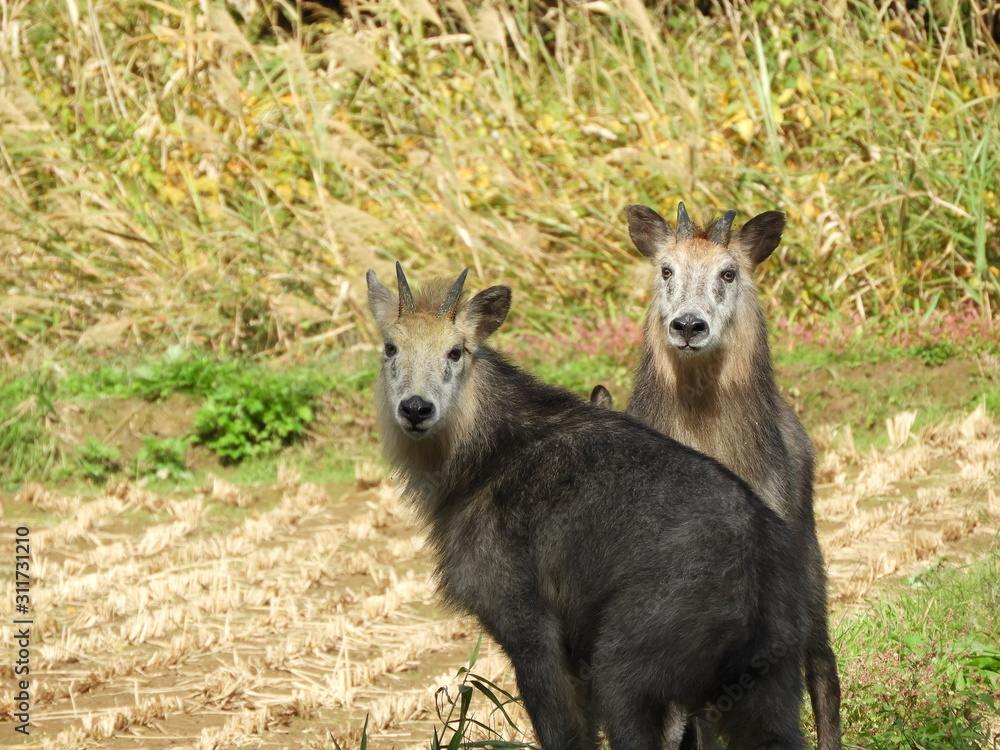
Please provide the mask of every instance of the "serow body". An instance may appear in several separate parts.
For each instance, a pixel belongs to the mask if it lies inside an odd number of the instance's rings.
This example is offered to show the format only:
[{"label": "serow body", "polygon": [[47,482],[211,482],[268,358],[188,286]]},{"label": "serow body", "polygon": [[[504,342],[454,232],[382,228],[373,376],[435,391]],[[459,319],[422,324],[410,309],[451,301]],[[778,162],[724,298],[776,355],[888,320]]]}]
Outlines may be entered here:
[{"label": "serow body", "polygon": [[452,604],[474,615],[512,661],[518,688],[543,750],[595,750],[603,730],[613,750],[654,750],[678,744],[684,716],[699,710],[712,711],[715,727],[731,749],[802,748],[800,667],[807,623],[801,596],[805,572],[800,538],[747,485],[719,463],[660,434],[630,416],[587,403],[569,392],[540,383],[483,343],[506,319],[511,289],[497,285],[461,302],[463,275],[453,286],[432,284],[414,296],[397,264],[399,297],[368,273],[369,304],[385,343],[377,389],[379,425],[385,451],[405,485],[405,491],[429,527],[441,593]]},{"label": "serow body", "polygon": [[829,644],[825,566],[817,538],[813,508],[813,448],[803,425],[782,397],[774,381],[765,318],[753,278],[754,269],[778,246],[784,226],[784,214],[772,210],[749,220],[737,233],[732,232],[733,211],[702,229],[691,220],[681,202],[675,229],[649,207],[634,205],[627,208],[630,235],[638,250],[652,261],[655,270],[651,302],[645,322],[644,341],[627,412],[657,430],[716,459],[746,481],[760,498],[790,524],[799,541],[806,572],[804,591],[810,625],[804,655],[806,680],[816,720],[819,750],[838,750],[841,746],[839,681],[835,656]]}]

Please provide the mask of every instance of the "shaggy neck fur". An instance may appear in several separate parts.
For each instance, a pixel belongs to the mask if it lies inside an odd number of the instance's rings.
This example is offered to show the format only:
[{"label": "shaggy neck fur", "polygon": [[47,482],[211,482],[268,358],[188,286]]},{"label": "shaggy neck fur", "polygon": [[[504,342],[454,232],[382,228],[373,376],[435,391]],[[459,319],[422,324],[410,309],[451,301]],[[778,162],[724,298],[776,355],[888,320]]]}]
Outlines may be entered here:
[{"label": "shaggy neck fur", "polygon": [[714,351],[684,357],[667,340],[662,320],[654,308],[645,320],[645,337],[639,365],[636,371],[634,392],[626,410],[657,430],[720,461],[749,484],[767,500],[764,487],[775,464],[783,458],[775,455],[775,436],[781,436],[777,419],[780,397],[774,384],[763,311],[755,298],[738,315],[726,337]]}]

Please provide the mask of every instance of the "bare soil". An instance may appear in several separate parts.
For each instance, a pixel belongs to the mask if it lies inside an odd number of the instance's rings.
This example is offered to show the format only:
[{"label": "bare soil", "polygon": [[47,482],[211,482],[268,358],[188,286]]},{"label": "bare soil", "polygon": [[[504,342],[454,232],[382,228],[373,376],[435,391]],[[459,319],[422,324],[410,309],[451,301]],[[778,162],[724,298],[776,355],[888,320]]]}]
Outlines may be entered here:
[{"label": "bare soil", "polygon": [[[3,503],[0,536],[8,540],[19,523],[32,525],[32,738],[39,747],[73,749],[274,748],[355,748],[367,716],[369,736],[376,747],[426,746],[436,723],[435,694],[467,663],[481,632],[474,621],[443,609],[436,598],[422,531],[397,500],[395,489],[370,466],[359,466],[357,485],[310,486],[286,470],[273,487],[244,489],[218,479],[179,495],[156,494],[126,482],[114,483],[95,497],[80,497],[31,485]],[[939,560],[962,561],[996,547],[1000,526],[1000,423],[980,408],[955,421],[915,429],[905,413],[888,423],[889,447],[859,451],[850,426],[830,407],[826,423],[811,430],[818,449],[816,510],[830,575],[833,619],[849,617],[879,589]],[[126,443],[153,430],[167,437],[190,417],[190,403],[161,403],[171,414],[146,413],[143,401],[105,414],[98,402],[83,412],[60,412],[69,441],[90,434]],[[15,709],[12,664],[0,662],[0,718],[4,744],[15,744],[10,721]],[[511,689],[510,669],[495,647],[486,642],[475,671]],[[14,584],[9,569],[0,571],[0,626],[10,635]],[[823,374],[813,374],[799,388],[822,387]],[[481,719],[495,723],[482,700]],[[956,369],[948,378],[970,377],[967,370]],[[871,377],[889,377],[875,367]]]},{"label": "bare soil", "polygon": [[[119,451],[122,466],[131,466],[149,437],[160,439],[183,437],[192,433],[195,416],[201,405],[194,397],[182,394],[173,394],[162,400],[152,401],[134,398],[100,398],[84,401],[65,401],[55,404],[55,415],[49,427],[63,451],[72,456],[90,437]],[[217,467],[218,461],[212,452],[200,446],[188,446],[185,457],[186,466],[195,471]]]}]

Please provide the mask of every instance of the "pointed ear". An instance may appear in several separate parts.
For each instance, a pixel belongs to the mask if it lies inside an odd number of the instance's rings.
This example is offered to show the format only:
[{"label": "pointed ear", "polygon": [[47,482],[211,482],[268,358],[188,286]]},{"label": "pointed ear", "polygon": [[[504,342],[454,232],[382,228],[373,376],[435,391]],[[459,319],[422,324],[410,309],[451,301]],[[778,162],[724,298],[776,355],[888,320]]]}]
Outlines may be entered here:
[{"label": "pointed ear", "polygon": [[614,410],[614,405],[613,398],[608,390],[604,386],[599,384],[594,387],[591,393],[590,401],[593,405],[612,410]]},{"label": "pointed ear", "polygon": [[674,235],[674,231],[666,221],[654,210],[642,205],[628,205],[626,211],[630,236],[637,249],[647,258],[654,261],[659,251]]},{"label": "pointed ear", "polygon": [[368,305],[380,331],[383,332],[397,320],[399,307],[398,296],[380,282],[379,282],[374,271],[369,269],[366,276],[368,291]]},{"label": "pointed ear", "polygon": [[471,331],[476,341],[481,342],[498,329],[505,319],[510,309],[512,292],[509,286],[493,286],[478,293],[465,305],[460,310],[456,319],[456,324]]},{"label": "pointed ear", "polygon": [[741,251],[748,255],[755,266],[764,261],[774,250],[779,244],[785,224],[785,214],[778,211],[769,211],[760,214],[747,222],[740,230],[733,243],[737,245]]}]

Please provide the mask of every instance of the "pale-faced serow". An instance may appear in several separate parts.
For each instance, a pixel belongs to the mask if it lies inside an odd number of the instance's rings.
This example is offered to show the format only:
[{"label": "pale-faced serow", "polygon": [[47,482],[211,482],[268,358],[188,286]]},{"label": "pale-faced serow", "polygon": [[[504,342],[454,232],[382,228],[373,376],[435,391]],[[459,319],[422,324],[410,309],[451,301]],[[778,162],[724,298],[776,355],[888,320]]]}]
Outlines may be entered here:
[{"label": "pale-faced serow", "polygon": [[650,208],[636,204],[627,208],[629,231],[635,246],[653,265],[652,296],[645,323],[643,345],[627,412],[661,432],[716,459],[740,476],[769,506],[789,522],[801,540],[807,572],[806,597],[811,624],[805,654],[806,681],[816,719],[819,750],[836,750],[841,747],[840,692],[836,658],[828,640],[826,569],[817,538],[813,508],[813,446],[801,422],[782,397],[774,379],[765,317],[754,279],[754,270],[778,247],[785,223],[784,214],[773,210],[757,215],[733,233],[734,210],[702,229],[691,220],[682,202],[678,207],[676,229]]},{"label": "pale-faced serow", "polygon": [[385,452],[403,484],[405,493],[427,523],[442,595],[453,605],[474,615],[511,660],[519,692],[543,750],[597,750],[602,730],[614,750],[656,750],[677,744],[677,718],[708,707],[719,714],[716,726],[731,750],[804,747],[799,721],[802,692],[800,669],[805,629],[800,542],[785,522],[724,466],[660,434],[630,416],[584,402],[579,397],[534,379],[484,343],[506,318],[512,296],[508,286],[492,286],[463,302],[464,274],[452,285],[431,284],[415,295],[397,263],[398,297],[368,271],[369,305],[383,339],[382,362],[376,390],[379,427]]}]

